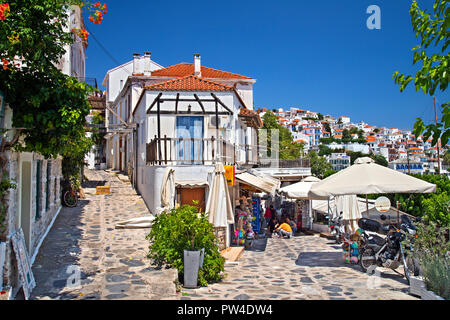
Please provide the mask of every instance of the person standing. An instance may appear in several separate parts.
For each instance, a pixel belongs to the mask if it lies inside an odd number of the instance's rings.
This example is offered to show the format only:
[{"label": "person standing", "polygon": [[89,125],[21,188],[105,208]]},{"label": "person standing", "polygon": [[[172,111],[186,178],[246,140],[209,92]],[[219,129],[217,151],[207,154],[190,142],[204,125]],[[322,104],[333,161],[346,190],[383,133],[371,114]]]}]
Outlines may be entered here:
[{"label": "person standing", "polygon": [[269,208],[268,206],[265,211],[264,218],[265,218],[266,226],[268,226],[273,216],[272,213],[273,206],[271,204]]}]

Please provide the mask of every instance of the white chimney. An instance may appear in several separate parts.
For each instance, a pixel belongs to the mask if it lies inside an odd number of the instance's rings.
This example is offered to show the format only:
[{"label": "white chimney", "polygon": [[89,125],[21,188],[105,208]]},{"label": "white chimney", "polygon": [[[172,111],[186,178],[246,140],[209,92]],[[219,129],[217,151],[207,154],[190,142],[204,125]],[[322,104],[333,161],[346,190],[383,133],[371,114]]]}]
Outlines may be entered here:
[{"label": "white chimney", "polygon": [[133,74],[141,73],[140,58],[140,54],[138,53],[134,53],[133,56]]},{"label": "white chimney", "polygon": [[143,71],[144,75],[149,76],[151,75],[151,51],[150,53],[149,51],[144,53],[143,62]]},{"label": "white chimney", "polygon": [[194,75],[198,77],[201,77],[201,58],[200,54],[194,54]]}]

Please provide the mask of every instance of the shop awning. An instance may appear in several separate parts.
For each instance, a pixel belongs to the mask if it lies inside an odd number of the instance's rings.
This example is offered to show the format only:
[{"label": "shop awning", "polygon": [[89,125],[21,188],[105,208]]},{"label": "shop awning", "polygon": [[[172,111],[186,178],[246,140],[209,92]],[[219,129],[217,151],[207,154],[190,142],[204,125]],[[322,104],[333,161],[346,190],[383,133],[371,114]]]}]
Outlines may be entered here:
[{"label": "shop awning", "polygon": [[251,186],[257,189],[270,194],[274,194],[275,192],[278,188],[280,183],[279,181],[272,178],[261,177],[245,172],[240,174],[236,174],[236,179],[243,183]]},{"label": "shop awning", "polygon": [[205,180],[176,180],[175,183],[176,186],[191,187],[201,187],[208,186],[208,182]]}]

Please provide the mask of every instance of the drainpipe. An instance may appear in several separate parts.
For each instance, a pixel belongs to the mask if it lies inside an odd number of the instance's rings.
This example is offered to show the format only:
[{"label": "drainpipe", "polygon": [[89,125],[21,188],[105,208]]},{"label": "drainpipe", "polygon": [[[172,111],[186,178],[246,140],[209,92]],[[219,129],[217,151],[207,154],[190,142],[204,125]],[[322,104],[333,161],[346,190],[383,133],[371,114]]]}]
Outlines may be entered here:
[{"label": "drainpipe", "polygon": [[134,186],[136,190],[137,193],[139,193],[138,186],[137,188],[138,182],[138,141],[139,141],[138,137],[139,127],[139,123],[136,122],[136,128],[134,128],[134,137],[135,157],[135,161],[134,159],[135,165],[134,164],[135,173]]}]

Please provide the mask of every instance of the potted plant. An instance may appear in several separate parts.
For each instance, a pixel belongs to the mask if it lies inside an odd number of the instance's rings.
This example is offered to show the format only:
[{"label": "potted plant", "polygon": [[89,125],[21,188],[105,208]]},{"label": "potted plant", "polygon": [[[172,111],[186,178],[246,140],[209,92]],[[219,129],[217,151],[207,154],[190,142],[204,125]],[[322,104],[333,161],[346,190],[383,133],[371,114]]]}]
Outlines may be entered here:
[{"label": "potted plant", "polygon": [[407,240],[407,244],[412,244],[413,249],[412,254],[413,258],[417,260],[420,268],[420,276],[411,276],[410,287],[410,293],[419,296],[425,300],[439,300],[450,299],[450,257],[448,253],[450,250],[450,244],[447,239],[446,233],[448,232],[448,228],[431,221],[417,224],[417,236],[412,239]]},{"label": "potted plant", "polygon": [[155,263],[165,264],[178,269],[179,279],[183,283],[185,287],[193,288],[199,286],[206,286],[208,282],[220,280],[221,274],[224,270],[224,258],[219,255],[218,244],[213,231],[213,226],[208,220],[206,213],[202,212],[195,206],[184,205],[178,208],[174,208],[169,211],[164,211],[157,216],[153,222],[151,232],[146,236],[150,243],[150,250],[148,257],[152,258]]}]

